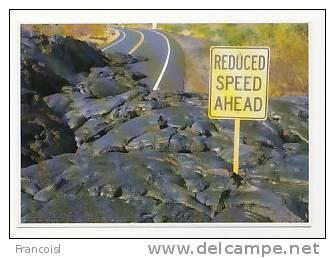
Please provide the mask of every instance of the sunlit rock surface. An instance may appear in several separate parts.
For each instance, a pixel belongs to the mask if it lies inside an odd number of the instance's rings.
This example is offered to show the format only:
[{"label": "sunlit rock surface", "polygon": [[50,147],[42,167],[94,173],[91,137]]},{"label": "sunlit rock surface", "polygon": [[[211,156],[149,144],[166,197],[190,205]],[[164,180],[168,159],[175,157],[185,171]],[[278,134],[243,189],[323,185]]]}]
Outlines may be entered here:
[{"label": "sunlit rock surface", "polygon": [[[240,155],[240,177],[232,176],[233,128],[230,120],[208,120],[206,113],[206,106],[200,101],[203,97],[196,94],[185,96],[176,93],[155,96],[155,105],[150,104],[149,92],[142,85],[132,90],[115,96],[98,99],[73,97],[79,92],[64,93],[48,96],[48,100],[63,94],[71,100],[64,109],[64,102],[53,102],[49,106],[57,112],[62,108],[64,121],[72,122],[64,118],[68,114],[81,114],[84,121],[76,127],[69,126],[73,131],[78,148],[76,153],[63,154],[21,170],[23,199],[22,221],[27,222],[220,222],[299,222],[308,221],[308,132],[308,119],[301,116],[301,112],[308,112],[307,99],[301,104],[295,106],[291,99],[279,98],[270,100],[271,112],[267,121],[242,121]],[[83,106],[77,105],[78,101],[87,103]]]}]

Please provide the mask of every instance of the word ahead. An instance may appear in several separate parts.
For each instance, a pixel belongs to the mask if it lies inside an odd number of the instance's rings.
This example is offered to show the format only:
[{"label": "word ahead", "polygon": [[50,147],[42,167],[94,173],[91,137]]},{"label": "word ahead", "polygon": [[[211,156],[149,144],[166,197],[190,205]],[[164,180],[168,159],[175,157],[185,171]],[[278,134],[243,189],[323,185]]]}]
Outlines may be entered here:
[{"label": "word ahead", "polygon": [[230,119],[262,120],[267,119],[269,66],[269,49],[257,47],[231,47],[213,46],[210,51],[210,65],[211,70],[209,90],[210,99],[208,113],[209,117],[215,119],[225,118]]}]

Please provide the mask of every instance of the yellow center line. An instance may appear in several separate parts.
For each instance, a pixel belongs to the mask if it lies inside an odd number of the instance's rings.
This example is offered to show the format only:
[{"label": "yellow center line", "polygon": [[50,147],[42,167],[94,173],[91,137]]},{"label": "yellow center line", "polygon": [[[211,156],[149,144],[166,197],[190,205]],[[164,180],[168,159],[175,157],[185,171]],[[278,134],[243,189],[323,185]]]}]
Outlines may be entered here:
[{"label": "yellow center line", "polygon": [[141,45],[144,41],[144,36],[142,32],[140,31],[128,28],[126,28],[140,34],[140,39],[137,43],[128,53],[129,54],[131,54],[135,52]]}]

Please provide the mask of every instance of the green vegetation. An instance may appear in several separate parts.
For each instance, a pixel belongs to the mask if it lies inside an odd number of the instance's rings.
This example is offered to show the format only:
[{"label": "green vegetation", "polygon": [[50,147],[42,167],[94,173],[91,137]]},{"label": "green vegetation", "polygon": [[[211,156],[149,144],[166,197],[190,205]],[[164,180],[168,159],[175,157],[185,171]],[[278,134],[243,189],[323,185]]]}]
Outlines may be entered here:
[{"label": "green vegetation", "polygon": [[272,96],[285,95],[308,95],[308,24],[292,24],[282,23],[280,24],[159,24],[159,28],[169,32],[190,36],[204,40],[208,47],[212,45],[241,46],[265,46],[270,47],[271,51],[270,82],[270,92]]}]

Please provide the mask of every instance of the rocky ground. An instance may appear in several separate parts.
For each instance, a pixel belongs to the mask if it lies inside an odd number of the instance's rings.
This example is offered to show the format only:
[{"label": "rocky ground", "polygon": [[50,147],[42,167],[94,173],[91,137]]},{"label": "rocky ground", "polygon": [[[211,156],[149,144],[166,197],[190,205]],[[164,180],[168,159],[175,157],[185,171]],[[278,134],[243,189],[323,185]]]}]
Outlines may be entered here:
[{"label": "rocky ground", "polygon": [[[82,42],[67,38],[33,37],[22,35],[22,60],[21,119],[22,133],[21,208],[22,222],[235,222],[308,222],[308,99],[304,97],[283,97],[270,99],[268,120],[264,121],[241,121],[240,172],[238,177],[232,173],[233,137],[233,120],[210,120],[207,116],[207,95],[182,92],[151,92],[140,80],[146,76],[128,69],[127,64],[146,61],[144,58],[117,53],[108,56]],[[57,57],[65,55],[73,56],[67,60]]]}]

